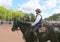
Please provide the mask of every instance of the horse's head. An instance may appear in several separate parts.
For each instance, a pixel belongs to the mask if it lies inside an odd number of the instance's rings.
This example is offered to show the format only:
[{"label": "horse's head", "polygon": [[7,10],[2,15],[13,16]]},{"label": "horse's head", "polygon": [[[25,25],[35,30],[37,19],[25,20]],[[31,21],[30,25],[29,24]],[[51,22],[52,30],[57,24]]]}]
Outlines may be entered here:
[{"label": "horse's head", "polygon": [[30,42],[30,37],[29,39],[26,33],[29,33],[30,35],[30,27],[29,29],[30,23],[25,22],[20,20],[14,20],[13,23],[12,29],[10,30],[15,31],[19,26],[21,33],[22,31],[23,37],[24,37],[26,41]]},{"label": "horse's head", "polygon": [[13,22],[13,25],[11,30],[14,31],[18,29],[19,26],[19,28],[23,33],[27,31],[25,30],[29,30],[28,29],[30,30],[29,26],[30,26],[30,23],[22,21],[22,20],[15,19]]},{"label": "horse's head", "polygon": [[15,31],[18,27],[18,22],[19,21],[15,20],[14,19],[12,29],[10,30]]}]

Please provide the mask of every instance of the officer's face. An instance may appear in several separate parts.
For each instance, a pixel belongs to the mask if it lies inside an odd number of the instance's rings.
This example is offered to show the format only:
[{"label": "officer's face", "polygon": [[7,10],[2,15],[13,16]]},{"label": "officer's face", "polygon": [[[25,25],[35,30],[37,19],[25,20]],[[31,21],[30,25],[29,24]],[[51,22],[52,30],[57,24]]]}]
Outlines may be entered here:
[{"label": "officer's face", "polygon": [[38,11],[36,11],[36,14],[38,14]]}]

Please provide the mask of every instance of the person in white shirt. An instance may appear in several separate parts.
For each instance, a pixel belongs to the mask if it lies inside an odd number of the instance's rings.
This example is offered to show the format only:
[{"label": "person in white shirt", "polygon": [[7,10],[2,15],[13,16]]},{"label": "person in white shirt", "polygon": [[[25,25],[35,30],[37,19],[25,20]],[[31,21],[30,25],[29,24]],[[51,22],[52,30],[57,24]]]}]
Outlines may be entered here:
[{"label": "person in white shirt", "polygon": [[36,17],[35,21],[31,24],[32,31],[35,36],[36,40],[36,42],[39,42],[39,40],[37,36],[37,32],[35,31],[39,30],[37,29],[42,27],[41,23],[42,25],[42,17],[40,13],[41,13],[40,9],[36,9],[35,12],[36,10]]}]

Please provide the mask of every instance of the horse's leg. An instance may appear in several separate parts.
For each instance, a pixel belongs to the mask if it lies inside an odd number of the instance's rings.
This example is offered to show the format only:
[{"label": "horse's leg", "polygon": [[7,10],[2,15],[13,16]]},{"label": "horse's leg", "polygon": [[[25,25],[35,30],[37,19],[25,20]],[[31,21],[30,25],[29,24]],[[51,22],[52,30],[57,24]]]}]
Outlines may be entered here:
[{"label": "horse's leg", "polygon": [[46,42],[48,38],[46,37],[48,37],[46,33],[42,33],[38,35],[39,38],[39,42]]},{"label": "horse's leg", "polygon": [[58,42],[60,42],[60,38],[59,37]]},{"label": "horse's leg", "polygon": [[51,36],[51,42],[58,42],[57,36],[56,33],[53,33]]},{"label": "horse's leg", "polygon": [[34,33],[30,32],[28,37],[27,38],[27,42],[34,42],[35,39],[33,34]]},{"label": "horse's leg", "polygon": [[57,41],[60,42],[60,39]]},{"label": "horse's leg", "polygon": [[60,42],[60,34],[58,34],[58,42]]},{"label": "horse's leg", "polygon": [[52,37],[51,42],[57,42],[59,41],[55,38],[53,38]]}]

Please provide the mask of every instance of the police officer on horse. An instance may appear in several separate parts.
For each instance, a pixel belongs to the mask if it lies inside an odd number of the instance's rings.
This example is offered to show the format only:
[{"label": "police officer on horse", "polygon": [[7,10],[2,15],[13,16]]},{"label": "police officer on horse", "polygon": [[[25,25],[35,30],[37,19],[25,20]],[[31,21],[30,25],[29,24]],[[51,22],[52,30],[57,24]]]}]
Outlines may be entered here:
[{"label": "police officer on horse", "polygon": [[34,22],[32,23],[31,24],[32,31],[35,36],[36,40],[35,42],[39,42],[38,35],[37,37],[37,32],[36,32],[38,29],[42,27],[42,21],[41,10],[39,9],[37,9],[35,10],[36,14],[36,18]]}]

